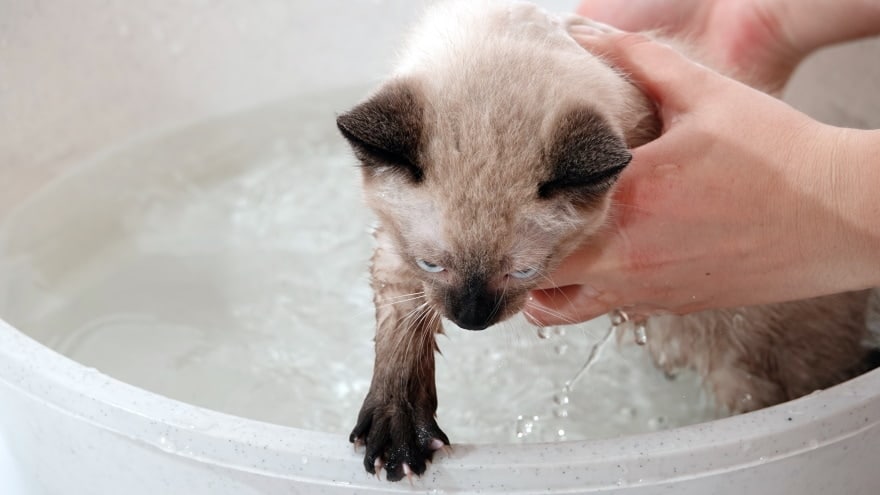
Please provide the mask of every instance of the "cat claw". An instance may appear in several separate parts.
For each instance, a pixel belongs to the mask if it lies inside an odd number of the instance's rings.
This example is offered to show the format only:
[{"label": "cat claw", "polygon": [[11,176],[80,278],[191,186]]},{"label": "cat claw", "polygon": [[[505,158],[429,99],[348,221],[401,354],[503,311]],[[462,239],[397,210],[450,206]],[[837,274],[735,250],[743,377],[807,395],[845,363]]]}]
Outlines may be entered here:
[{"label": "cat claw", "polygon": [[365,442],[363,438],[361,437],[357,437],[352,440],[352,441],[353,448],[356,452],[358,448],[365,446]]},{"label": "cat claw", "polygon": [[433,438],[429,445],[429,449],[434,452],[438,451],[442,451],[446,456],[450,456],[453,454],[453,450],[451,446],[438,438]]},{"label": "cat claw", "polygon": [[407,478],[411,486],[414,486],[413,478],[413,474],[414,474],[408,463],[404,462],[403,461],[402,466],[402,467],[404,474]]},{"label": "cat claw", "polygon": [[373,465],[374,467],[375,475],[377,479],[381,479],[380,476],[382,470],[384,466],[384,464],[380,457],[379,459],[378,456],[374,461]]}]

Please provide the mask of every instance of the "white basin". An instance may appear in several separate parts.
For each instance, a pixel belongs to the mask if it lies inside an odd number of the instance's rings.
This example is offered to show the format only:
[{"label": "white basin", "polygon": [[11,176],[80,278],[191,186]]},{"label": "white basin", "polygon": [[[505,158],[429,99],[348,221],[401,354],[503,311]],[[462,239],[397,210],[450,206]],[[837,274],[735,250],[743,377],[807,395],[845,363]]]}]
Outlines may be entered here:
[{"label": "white basin", "polygon": [[[60,355],[0,319],[0,493],[14,495],[290,494],[415,492],[440,493],[634,493],[719,494],[772,493],[874,495],[880,490],[880,370],[832,388],[762,411],[671,430],[605,440],[538,444],[456,445],[451,456],[441,455],[422,479],[394,484],[368,476],[345,436],[285,427],[228,415],[173,400],[123,383]],[[327,0],[320,2],[169,0],[134,2],[77,1],[0,3],[0,226],[12,210],[77,163],[131,137],[313,91],[364,85],[379,78],[388,69],[396,41],[422,4],[403,0]],[[880,128],[880,40],[869,40],[823,52],[800,71],[786,97],[818,118],[838,124]],[[14,287],[0,289],[0,311],[18,297]],[[573,1],[544,1],[551,10],[572,10]]]}]

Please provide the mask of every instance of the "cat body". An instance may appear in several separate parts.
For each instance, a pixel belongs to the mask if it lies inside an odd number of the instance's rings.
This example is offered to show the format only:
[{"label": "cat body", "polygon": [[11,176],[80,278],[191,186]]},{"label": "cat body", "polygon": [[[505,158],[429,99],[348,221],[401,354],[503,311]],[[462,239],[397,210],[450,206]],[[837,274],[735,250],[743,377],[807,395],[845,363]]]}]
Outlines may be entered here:
[{"label": "cat body", "polygon": [[[437,401],[434,377],[435,336],[444,317],[465,329],[482,330],[522,310],[527,293],[570,252],[606,225],[614,182],[630,160],[629,149],[657,137],[660,128],[649,100],[617,70],[579,46],[566,31],[570,25],[591,22],[575,16],[553,16],[530,4],[479,0],[435,4],[412,33],[395,71],[367,100],[337,118],[338,126],[361,162],[366,201],[379,218],[371,270],[377,325],[374,376],[350,440],[365,445],[365,467],[370,473],[385,468],[389,481],[423,472],[434,451],[450,442],[435,420]],[[863,370],[866,291],[774,305],[648,319],[649,348],[662,368],[696,367],[721,404],[735,411],[747,411],[786,400],[837,383]]]}]

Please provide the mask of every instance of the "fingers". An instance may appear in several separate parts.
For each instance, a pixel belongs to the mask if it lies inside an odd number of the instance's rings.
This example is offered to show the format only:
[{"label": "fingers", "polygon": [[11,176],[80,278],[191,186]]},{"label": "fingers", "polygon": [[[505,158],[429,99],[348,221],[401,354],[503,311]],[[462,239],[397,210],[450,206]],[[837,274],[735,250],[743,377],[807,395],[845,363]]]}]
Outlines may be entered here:
[{"label": "fingers", "polygon": [[596,292],[588,286],[580,285],[570,285],[564,287],[533,291],[524,309],[525,316],[531,323],[541,326],[572,324],[589,320],[609,312],[612,306],[596,297]]},{"label": "fingers", "polygon": [[623,72],[652,99],[660,105],[664,122],[668,120],[670,110],[681,112],[691,108],[697,98],[703,95],[700,89],[702,84],[707,84],[714,72],[692,61],[670,46],[653,40],[642,34],[621,32],[607,26],[599,28],[592,26],[576,25],[569,29],[572,36],[580,45],[589,51],[607,59],[610,63]]},{"label": "fingers", "polygon": [[[584,282],[583,273],[586,267],[590,267],[594,269],[603,268],[609,264],[604,249],[608,247],[608,243],[614,241],[610,235],[608,238],[594,238],[588,243],[583,244],[573,253],[569,255],[538,285],[538,289],[547,289],[580,284]],[[613,265],[615,258],[611,264]]]},{"label": "fingers", "polygon": [[648,30],[664,26],[672,26],[679,20],[680,14],[676,6],[660,0],[582,0],[576,10],[577,14],[630,31]]}]

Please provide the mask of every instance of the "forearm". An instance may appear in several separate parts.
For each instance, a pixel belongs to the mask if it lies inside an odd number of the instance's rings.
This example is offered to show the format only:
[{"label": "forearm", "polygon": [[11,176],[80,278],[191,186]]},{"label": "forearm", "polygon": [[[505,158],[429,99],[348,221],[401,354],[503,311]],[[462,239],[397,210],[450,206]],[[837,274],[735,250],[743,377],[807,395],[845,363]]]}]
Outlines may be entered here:
[{"label": "forearm", "polygon": [[767,0],[777,14],[775,18],[780,24],[779,28],[792,47],[799,51],[802,56],[822,47],[832,44],[880,34],[880,0]]},{"label": "forearm", "polygon": [[880,130],[869,131],[822,126],[825,143],[821,145],[824,151],[816,154],[817,161],[814,165],[823,169],[818,173],[813,173],[815,190],[827,190],[816,198],[816,203],[822,205],[822,211],[813,218],[807,218],[806,228],[814,230],[812,234],[801,238],[806,242],[816,238],[814,246],[817,265],[816,274],[822,278],[819,282],[833,291],[880,286]]}]

